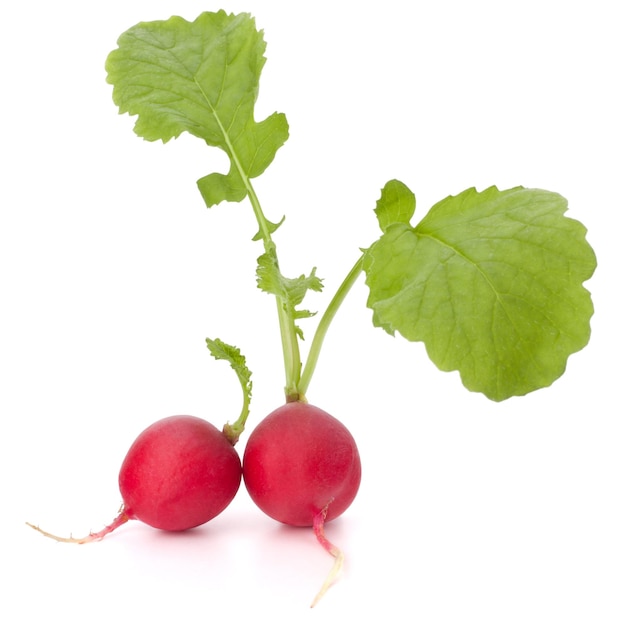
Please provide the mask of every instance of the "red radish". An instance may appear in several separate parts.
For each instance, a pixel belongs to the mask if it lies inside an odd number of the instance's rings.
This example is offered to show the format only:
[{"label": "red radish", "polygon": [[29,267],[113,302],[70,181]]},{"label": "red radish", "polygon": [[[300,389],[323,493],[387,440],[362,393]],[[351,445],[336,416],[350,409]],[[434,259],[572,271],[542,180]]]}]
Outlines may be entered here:
[{"label": "red radish", "polygon": [[174,416],[158,421],[140,434],[129,450],[120,470],[119,485],[127,515],[159,529],[170,531],[185,530],[205,523],[220,514],[232,500],[238,490],[241,479],[241,462],[232,444],[216,427],[202,419],[190,416]]},{"label": "red radish", "polygon": [[161,419],[144,430],[132,444],[122,464],[119,476],[119,485],[124,504],[114,522],[100,531],[79,539],[58,537],[33,526],[45,535],[61,541],[84,543],[100,539],[131,519],[136,519],[161,530],[180,531],[198,526],[214,518],[225,509],[235,496],[240,486],[242,471],[240,459],[231,442],[221,431],[207,421],[196,417],[183,415]]},{"label": "red radish", "polygon": [[353,437],[342,423],[324,411],[310,404],[302,402],[292,402],[282,406],[267,416],[251,433],[243,457],[243,476],[246,487],[254,502],[269,516],[283,523],[296,526],[312,526],[315,516],[327,507],[326,521],[330,521],[343,513],[353,501],[358,491],[361,475],[360,457]]},{"label": "red radish", "polygon": [[344,425],[325,411],[305,402],[290,402],[270,413],[251,433],[243,455],[243,476],[246,487],[252,499],[262,511],[279,522],[295,526],[312,526],[320,543],[335,559],[335,564],[313,604],[320,598],[339,573],[343,559],[343,553],[324,536],[324,523],[338,517],[350,506],[357,494],[361,477],[360,457],[353,437]]}]

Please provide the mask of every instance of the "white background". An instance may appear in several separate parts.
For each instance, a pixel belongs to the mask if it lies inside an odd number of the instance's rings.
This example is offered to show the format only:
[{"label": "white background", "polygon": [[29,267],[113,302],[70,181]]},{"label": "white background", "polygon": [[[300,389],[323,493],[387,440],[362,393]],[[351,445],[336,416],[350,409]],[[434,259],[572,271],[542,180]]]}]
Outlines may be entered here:
[{"label": "white background", "polygon": [[[624,69],[626,51],[620,2],[494,1],[380,2],[134,1],[100,3],[23,1],[4,7],[1,52],[2,171],[0,233],[0,392],[2,485],[0,622],[8,624],[203,624],[207,623],[346,624],[369,618],[402,625],[626,625],[626,478],[623,333]],[[86,534],[112,520],[120,503],[116,474],[126,450],[139,431],[160,417],[178,413],[197,414],[220,426],[239,414],[240,390],[229,367],[210,358],[203,339],[215,335],[242,348],[255,377],[249,430],[282,401],[282,364],[273,300],[255,288],[255,224],[247,202],[205,210],[194,181],[226,163],[220,153],[187,136],[163,146],[138,140],[129,117],[117,115],[102,65],[120,33],[139,21],[220,9],[252,12],[269,42],[256,119],[277,110],[287,113],[292,135],[256,188],[269,219],[288,218],[276,237],[284,272],[298,275],[316,265],[327,289],[308,303],[315,310],[324,306],[360,252],[378,236],[373,207],[386,180],[398,177],[416,192],[419,216],[438,200],[472,186],[538,186],[563,194],[571,203],[568,215],[586,223],[599,267],[589,284],[596,308],[590,345],[569,360],[567,373],[548,389],[497,404],[464,390],[456,374],[439,373],[422,348],[373,328],[361,279],[334,322],[308,396],[351,428],[362,452],[362,490],[347,513],[326,530],[347,555],[344,576],[313,611],[307,607],[332,563],[308,530],[283,528],[257,510],[242,487],[234,503],[216,520],[190,533],[168,535],[132,521],[99,544],[76,546],[48,541],[25,526],[26,519],[59,534]],[[315,321],[303,326],[310,338]]]}]

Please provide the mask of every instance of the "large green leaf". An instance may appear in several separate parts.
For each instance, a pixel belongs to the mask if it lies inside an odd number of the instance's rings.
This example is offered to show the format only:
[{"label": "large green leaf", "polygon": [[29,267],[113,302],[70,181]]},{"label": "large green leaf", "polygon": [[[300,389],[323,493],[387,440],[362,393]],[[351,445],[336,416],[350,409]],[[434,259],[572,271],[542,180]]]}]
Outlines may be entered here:
[{"label": "large green leaf", "polygon": [[261,71],[264,64],[265,43],[261,32],[256,30],[254,19],[248,14],[233,15],[220,11],[216,13],[203,13],[191,23],[177,16],[164,21],[142,22],[123,33],[118,40],[118,48],[111,52],[106,60],[107,80],[114,86],[113,98],[121,113],[137,115],[134,131],[145,140],[166,142],[185,131],[202,139],[208,144],[223,149],[229,157],[231,165],[228,174],[212,173],[200,179],[198,185],[208,207],[223,201],[240,201],[248,195],[246,180],[260,175],[272,161],[276,152],[288,137],[288,127],[285,115],[274,113],[261,122],[255,122],[253,115]]},{"label": "large green leaf", "polygon": [[549,385],[564,372],[568,356],[588,344],[593,307],[589,292],[581,284],[592,276],[596,263],[595,255],[585,238],[586,230],[581,223],[563,216],[567,206],[566,200],[558,194],[542,190],[519,188],[502,191],[492,187],[480,193],[473,188],[437,203],[415,228],[407,223],[389,223],[382,236],[366,253],[364,263],[369,294],[368,305],[374,311],[374,324],[391,333],[397,331],[411,341],[423,341],[433,362],[444,371],[458,370],[466,387],[497,401]]}]

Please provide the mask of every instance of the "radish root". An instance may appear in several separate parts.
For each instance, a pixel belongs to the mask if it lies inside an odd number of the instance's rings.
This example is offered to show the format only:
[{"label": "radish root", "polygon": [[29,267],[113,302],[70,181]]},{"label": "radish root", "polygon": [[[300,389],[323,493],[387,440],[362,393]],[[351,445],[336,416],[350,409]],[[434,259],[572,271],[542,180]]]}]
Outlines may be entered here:
[{"label": "radish root", "polygon": [[41,529],[38,525],[34,525],[28,522],[26,524],[46,537],[50,538],[59,542],[70,543],[83,544],[101,540],[107,535],[131,519],[124,508],[123,505],[113,522],[100,531],[95,533],[91,532],[87,536],[80,538],[75,538],[70,535],[69,537],[64,537],[58,536]]},{"label": "radish root", "polygon": [[334,563],[325,580],[310,606],[312,608],[316,605],[326,592],[336,581],[341,571],[344,560],[344,556],[343,552],[326,538],[324,531],[324,525],[330,502],[314,517],[313,530],[318,541],[331,556],[334,557]]}]

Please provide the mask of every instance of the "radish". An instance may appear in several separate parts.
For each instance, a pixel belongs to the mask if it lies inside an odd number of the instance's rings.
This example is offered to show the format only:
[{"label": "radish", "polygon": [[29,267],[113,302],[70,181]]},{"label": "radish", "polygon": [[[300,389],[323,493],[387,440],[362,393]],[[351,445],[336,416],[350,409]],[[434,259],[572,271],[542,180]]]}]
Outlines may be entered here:
[{"label": "radish", "polygon": [[243,474],[245,485],[251,497],[258,507],[269,516],[280,522],[295,526],[312,526],[315,516],[327,507],[326,522],[335,519],[345,511],[355,498],[359,487],[361,475],[360,457],[353,437],[341,422],[316,406],[303,402],[293,402],[285,404],[268,415],[250,434],[243,456]]},{"label": "radish", "polygon": [[251,433],[243,455],[243,475],[245,486],[255,504],[267,515],[280,522],[295,526],[312,526],[319,542],[335,559],[334,565],[312,605],[313,607],[336,578],[342,566],[343,556],[341,550],[327,540],[324,533],[324,523],[337,518],[350,506],[357,494],[361,478],[361,465],[359,453],[353,437],[343,424],[325,411],[304,401],[286,403],[268,415]]},{"label": "radish", "polygon": [[193,416],[181,415],[161,419],[144,430],[132,444],[122,464],[119,476],[119,486],[124,502],[116,519],[102,530],[82,538],[65,538],[50,534],[36,526],[28,525],[58,541],[85,543],[100,539],[131,519],[139,520],[155,528],[167,531],[181,531],[201,525],[214,518],[226,508],[238,491],[242,474],[240,458],[227,436],[207,421]]},{"label": "radish", "polygon": [[207,421],[191,416],[174,416],[160,420],[143,431],[131,446],[122,464],[119,477],[119,483],[126,513],[130,518],[136,518],[156,528],[169,531],[185,530],[205,523],[220,514],[232,500],[237,492],[241,481],[241,462],[232,444],[221,431]]}]

